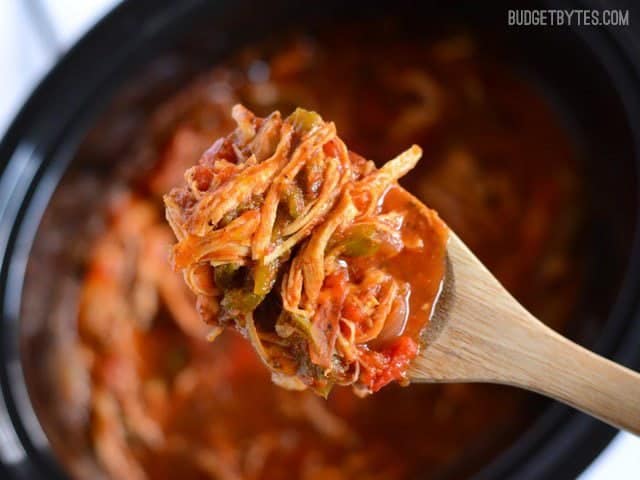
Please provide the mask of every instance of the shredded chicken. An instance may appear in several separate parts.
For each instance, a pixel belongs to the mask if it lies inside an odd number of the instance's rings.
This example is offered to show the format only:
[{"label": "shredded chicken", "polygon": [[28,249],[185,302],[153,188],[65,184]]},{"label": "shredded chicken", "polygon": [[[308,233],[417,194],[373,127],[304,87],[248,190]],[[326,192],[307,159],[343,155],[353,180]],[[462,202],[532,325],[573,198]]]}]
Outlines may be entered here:
[{"label": "shredded chicken", "polygon": [[[215,142],[196,165],[185,172],[185,185],[165,196],[166,216],[178,240],[172,251],[173,266],[183,271],[187,285],[199,298],[200,312],[207,323],[217,328],[233,327],[248,337],[264,363],[270,368],[274,382],[289,389],[311,388],[325,397],[334,384],[351,385],[358,394],[372,393],[393,380],[407,381],[401,368],[380,382],[381,375],[362,372],[393,362],[376,342],[392,316],[408,310],[407,299],[411,286],[388,273],[384,263],[404,250],[403,234],[406,210],[384,210],[384,194],[417,164],[422,150],[415,145],[378,169],[373,163],[349,151],[337,134],[335,124],[323,121],[319,115],[299,108],[284,120],[278,111],[261,119],[239,104],[231,110],[238,127],[232,134]],[[415,339],[406,339],[401,354],[404,370],[417,351]],[[368,359],[373,353],[386,357],[372,367]]]}]

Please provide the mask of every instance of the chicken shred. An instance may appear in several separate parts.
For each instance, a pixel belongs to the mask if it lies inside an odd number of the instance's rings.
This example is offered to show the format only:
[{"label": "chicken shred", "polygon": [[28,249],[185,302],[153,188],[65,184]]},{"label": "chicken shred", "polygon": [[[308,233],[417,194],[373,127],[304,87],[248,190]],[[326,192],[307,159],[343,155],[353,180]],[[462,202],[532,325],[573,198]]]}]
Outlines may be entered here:
[{"label": "chicken shred", "polygon": [[[417,164],[422,152],[416,144],[378,169],[373,163],[349,151],[331,122],[325,122],[318,114],[299,108],[284,120],[278,111],[262,119],[238,104],[231,110],[238,127],[230,135],[215,142],[196,165],[185,172],[186,185],[174,189],[165,197],[166,217],[178,240],[171,251],[174,267],[184,272],[185,282],[207,309],[200,309],[204,322],[217,328],[233,327],[246,336],[271,372],[274,382],[290,389],[310,388],[325,397],[334,385],[352,385],[357,394],[369,394],[395,379],[406,383],[405,370],[418,351],[416,339],[404,338],[398,359],[389,357],[389,346],[377,341],[388,324],[399,324],[390,318],[408,311],[406,300],[411,286],[388,272],[384,264],[405,250],[403,238],[407,209],[384,209],[385,194]],[[371,364],[371,354],[380,362],[403,364],[393,375],[382,376],[374,372],[361,375]]]}]

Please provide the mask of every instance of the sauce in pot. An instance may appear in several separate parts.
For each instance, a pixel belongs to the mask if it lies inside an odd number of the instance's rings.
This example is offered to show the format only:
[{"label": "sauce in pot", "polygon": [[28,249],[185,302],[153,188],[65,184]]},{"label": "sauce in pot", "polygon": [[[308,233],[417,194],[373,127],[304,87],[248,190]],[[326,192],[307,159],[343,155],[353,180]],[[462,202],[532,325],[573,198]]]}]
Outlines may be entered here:
[{"label": "sauce in pot", "polygon": [[153,109],[135,143],[126,147],[128,163],[151,166],[110,201],[105,229],[90,247],[81,287],[81,298],[72,361],[78,374],[57,382],[60,397],[80,399],[76,410],[84,413],[98,465],[114,478],[151,479],[408,479],[417,476],[458,477],[474,470],[508,443],[530,419],[528,395],[508,388],[482,385],[438,385],[390,386],[367,398],[358,398],[347,388],[335,387],[327,402],[308,392],[287,392],[271,384],[268,373],[245,340],[227,331],[211,345],[204,338],[208,330],[193,307],[194,298],[166,261],[173,235],[163,220],[161,195],[183,181],[182,175],[214,140],[232,130],[231,107],[240,102],[263,116],[276,109],[287,115],[299,104],[333,120],[349,148],[375,161],[386,161],[412,142],[424,147],[422,163],[400,183],[441,215],[518,299],[537,316],[558,329],[566,322],[576,285],[576,262],[570,250],[578,222],[575,213],[580,185],[570,141],[539,93],[484,53],[472,37],[462,34],[428,40],[406,37],[399,30],[371,26],[327,31],[312,38],[295,36],[240,52]]}]

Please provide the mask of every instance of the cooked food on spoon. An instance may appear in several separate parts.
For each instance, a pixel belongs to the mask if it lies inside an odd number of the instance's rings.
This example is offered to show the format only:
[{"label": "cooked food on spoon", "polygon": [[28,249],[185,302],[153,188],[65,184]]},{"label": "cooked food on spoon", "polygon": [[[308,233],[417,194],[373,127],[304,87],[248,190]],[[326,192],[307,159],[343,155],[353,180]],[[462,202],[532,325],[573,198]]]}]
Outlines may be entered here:
[{"label": "cooked food on spoon", "polygon": [[235,328],[248,338],[278,384],[291,389],[309,388],[326,397],[333,385],[351,385],[359,395],[374,392],[393,381],[407,382],[406,370],[420,350],[420,335],[428,323],[442,283],[447,228],[434,211],[420,212],[404,196],[396,181],[415,166],[422,153],[415,145],[380,167],[350,151],[338,136],[334,123],[324,121],[318,114],[300,108],[284,119],[278,111],[262,119],[237,104],[232,113],[238,128],[228,136],[217,140],[185,175],[186,184],[165,196],[166,216],[178,240],[172,251],[173,266],[182,270],[188,286],[197,296],[198,314],[212,327],[208,338],[213,339],[225,328]]}]

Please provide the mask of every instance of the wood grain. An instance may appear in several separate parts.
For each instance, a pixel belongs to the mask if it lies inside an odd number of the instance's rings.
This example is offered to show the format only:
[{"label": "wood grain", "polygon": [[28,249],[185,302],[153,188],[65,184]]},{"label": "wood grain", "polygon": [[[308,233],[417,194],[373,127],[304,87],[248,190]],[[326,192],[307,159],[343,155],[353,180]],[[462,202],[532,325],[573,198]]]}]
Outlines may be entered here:
[{"label": "wood grain", "polygon": [[426,345],[421,354],[413,363],[410,373],[411,382],[483,382],[513,385],[543,394],[561,401],[620,428],[640,435],[640,375],[589,351],[561,336],[537,320],[514,299],[455,234],[451,233],[448,246],[448,268],[442,294],[432,321],[426,332]]}]

